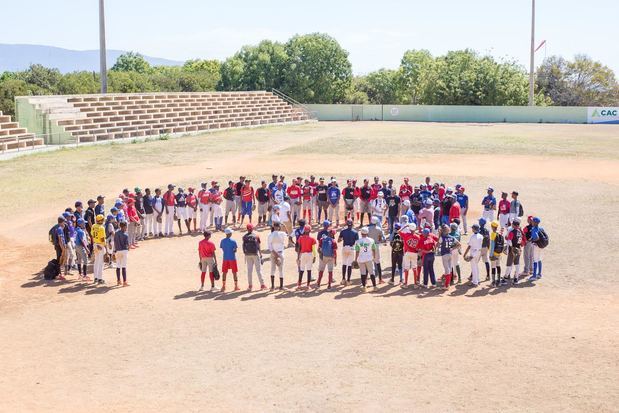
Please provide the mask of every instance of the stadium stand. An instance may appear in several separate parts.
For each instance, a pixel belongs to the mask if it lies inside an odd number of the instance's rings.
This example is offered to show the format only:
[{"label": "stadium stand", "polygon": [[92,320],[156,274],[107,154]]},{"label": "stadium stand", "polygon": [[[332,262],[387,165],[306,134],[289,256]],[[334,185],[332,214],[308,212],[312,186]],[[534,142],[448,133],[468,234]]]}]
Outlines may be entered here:
[{"label": "stadium stand", "polygon": [[44,143],[42,138],[35,138],[34,133],[28,133],[26,129],[19,126],[17,122],[13,122],[10,115],[4,115],[0,111],[0,151],[17,150],[24,148],[42,145]]},{"label": "stadium stand", "polygon": [[92,142],[122,138],[139,137],[178,133],[193,133],[210,130],[308,121],[312,118],[310,112],[301,105],[295,104],[274,93],[263,91],[249,92],[159,93],[88,95],[22,97],[33,107],[39,118],[44,118],[46,123],[65,132],[69,142]]}]

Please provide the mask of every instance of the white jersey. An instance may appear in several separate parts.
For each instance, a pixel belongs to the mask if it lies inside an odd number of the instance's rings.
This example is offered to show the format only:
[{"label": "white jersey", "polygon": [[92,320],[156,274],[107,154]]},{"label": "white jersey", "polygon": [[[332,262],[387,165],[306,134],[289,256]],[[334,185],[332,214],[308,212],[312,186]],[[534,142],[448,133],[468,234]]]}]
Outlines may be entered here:
[{"label": "white jersey", "polygon": [[286,233],[282,231],[274,231],[270,233],[267,239],[267,243],[268,249],[272,252],[283,252],[288,239],[288,237]]},{"label": "white jersey", "polygon": [[376,247],[374,240],[366,236],[364,236],[355,242],[355,251],[359,253],[357,261],[362,263],[372,261],[374,257],[373,252]]},{"label": "white jersey", "polygon": [[280,212],[279,215],[280,222],[287,222],[289,221],[288,214],[290,212],[291,208],[290,204],[287,202],[280,202],[279,205]]}]

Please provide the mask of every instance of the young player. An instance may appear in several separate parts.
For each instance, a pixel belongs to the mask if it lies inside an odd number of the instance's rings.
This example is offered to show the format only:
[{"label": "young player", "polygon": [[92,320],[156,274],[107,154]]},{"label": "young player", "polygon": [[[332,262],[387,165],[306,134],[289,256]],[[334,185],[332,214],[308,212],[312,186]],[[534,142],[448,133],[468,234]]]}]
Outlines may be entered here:
[{"label": "young player", "polygon": [[444,269],[443,280],[444,278],[444,288],[448,289],[452,282],[453,269],[454,265],[453,256],[453,251],[457,251],[460,245],[457,239],[451,235],[449,225],[443,224],[441,228],[441,234],[438,243],[438,251],[441,258]]},{"label": "young player", "polygon": [[307,289],[310,286],[312,266],[316,259],[316,240],[310,236],[311,227],[308,224],[303,229],[303,234],[298,238],[297,243],[298,247],[297,254],[297,263],[299,271],[297,290],[302,290],[303,273],[307,271]]},{"label": "young player", "polygon": [[328,216],[329,221],[336,223],[336,227],[340,227],[340,212],[339,203],[340,205],[341,192],[339,188],[335,179],[332,180],[327,190],[328,206]]},{"label": "young player", "polygon": [[104,203],[105,201],[105,196],[101,195],[98,195],[96,199],[97,202],[94,208],[95,214],[96,215],[105,215],[105,207]]},{"label": "young player", "polygon": [[471,228],[473,233],[469,239],[467,248],[464,254],[464,259],[470,261],[472,274],[471,281],[471,285],[475,287],[479,285],[479,269],[478,265],[480,260],[483,238],[483,236],[479,233],[480,227],[478,224],[473,224]]},{"label": "young player", "polygon": [[153,231],[155,236],[160,237],[164,237],[162,226],[163,219],[163,215],[165,210],[165,202],[161,195],[161,191],[158,187],[155,190],[155,195],[153,198],[153,206],[154,216]]},{"label": "young player", "polygon": [[260,187],[256,191],[255,195],[258,207],[258,226],[262,226],[267,225],[267,214],[269,211],[270,196],[266,181],[263,180]]},{"label": "young player", "polygon": [[520,219],[516,216],[512,222],[512,226],[506,238],[506,242],[508,246],[508,252],[505,276],[508,280],[511,276],[513,266],[514,269],[512,284],[517,285],[520,267],[520,259],[522,252],[522,248],[526,242],[523,231],[520,227]]},{"label": "young player", "polygon": [[366,288],[368,274],[370,276],[374,291],[377,291],[376,278],[374,272],[374,265],[376,258],[376,246],[374,240],[368,236],[369,231],[367,227],[362,227],[360,231],[361,237],[355,242],[355,260],[360,268],[362,287],[363,292],[367,292],[367,286]]},{"label": "young player", "polygon": [[197,232],[197,227],[198,203],[198,198],[195,193],[195,189],[189,186],[186,200],[187,206],[186,222],[188,234],[192,232],[191,225],[193,221],[193,232]]},{"label": "young player", "polygon": [[252,214],[253,208],[254,190],[251,184],[251,179],[245,179],[245,183],[241,189],[241,201],[242,205],[240,219],[240,225],[244,225],[243,224],[244,219],[247,215],[249,223],[252,223]]},{"label": "young player", "polygon": [[270,268],[271,286],[271,290],[275,290],[275,276],[276,268],[279,272],[279,289],[284,290],[284,277],[283,273],[284,263],[284,252],[288,239],[288,234],[282,231],[280,223],[274,222],[272,227],[272,231],[267,238],[267,245],[270,252],[271,270]]},{"label": "young player", "polygon": [[[461,284],[461,270],[460,266],[461,240],[461,236],[459,230],[459,222],[452,222],[450,225],[450,234],[458,243],[458,248],[454,248],[451,252],[452,256],[452,273],[451,284],[454,284],[455,276],[456,274],[458,279],[456,283]],[[455,269],[455,274],[453,270],[453,269]]]},{"label": "young player", "polygon": [[521,218],[524,214],[524,210],[521,202],[518,198],[519,194],[517,191],[512,191],[511,195],[512,199],[510,203],[509,222],[513,222],[517,218]]},{"label": "young player", "polygon": [[460,186],[457,191],[456,200],[459,205],[460,205],[461,211],[460,219],[463,227],[464,235],[468,234],[467,220],[468,204],[469,200],[468,199],[468,195],[465,194],[465,187]]},{"label": "young player", "polygon": [[300,182],[297,182],[297,180],[293,179],[292,184],[288,187],[286,191],[289,198],[289,202],[291,206],[292,224],[295,225],[297,219],[301,219],[302,195],[302,189],[300,186]]},{"label": "young player", "polygon": [[211,232],[207,230],[203,232],[204,239],[199,242],[198,246],[201,274],[201,285],[198,291],[203,291],[206,273],[208,272],[211,286],[210,292],[214,292],[218,291],[215,285],[214,269],[217,265],[215,252],[216,250],[215,244],[210,240],[211,236]]},{"label": "young player", "polygon": [[173,192],[175,185],[169,183],[167,192],[163,196],[164,207],[165,211],[165,223],[163,233],[165,236],[172,237],[174,234],[174,229],[173,225],[176,212],[176,197]]},{"label": "young player", "polygon": [[345,211],[345,220],[354,219],[354,213],[355,193],[354,195],[355,190],[352,183],[352,180],[347,180],[347,185],[342,191],[342,197],[344,201]]},{"label": "young player", "polygon": [[[129,236],[127,232],[127,221],[121,221],[119,230],[114,235],[114,254],[116,258],[116,270],[117,284],[118,286],[122,285],[125,287],[130,285],[127,282],[127,261],[130,244]],[[123,281],[121,285],[121,273]]]},{"label": "young player", "polygon": [[215,185],[210,189],[209,202],[211,214],[211,218],[214,223],[216,231],[223,231],[223,214],[222,205],[223,199],[222,194],[219,189],[219,185],[215,181]]},{"label": "young player", "polygon": [[242,246],[247,266],[248,286],[248,291],[252,291],[253,287],[253,269],[255,268],[260,285],[260,290],[263,290],[267,289],[262,276],[261,266],[262,264],[262,254],[260,246],[261,242],[259,236],[253,232],[254,227],[250,222],[247,226],[247,232],[242,239]]},{"label": "young player", "polygon": [[231,181],[228,182],[228,187],[224,190],[223,195],[224,200],[225,198],[225,225],[228,225],[228,217],[231,212],[232,215],[232,224],[236,226],[236,213],[235,215],[236,207],[235,194],[234,183]]},{"label": "young player", "polygon": [[178,191],[175,197],[176,197],[176,218],[179,229],[179,235],[183,235],[182,228],[182,222],[187,223],[187,208],[186,199],[187,195],[185,193],[183,188],[179,186]]},{"label": "young player", "polygon": [[245,177],[240,175],[239,180],[239,181],[234,184],[234,200],[238,217],[237,220],[240,222],[242,211],[242,189],[245,184]]},{"label": "young player", "polygon": [[149,237],[153,237],[157,234],[155,231],[155,213],[153,207],[153,202],[154,198],[151,192],[150,188],[145,188],[145,192],[142,200],[143,204],[144,212],[144,223],[142,233],[143,238]]},{"label": "young player", "polygon": [[399,232],[401,228],[400,223],[396,222],[393,226],[394,233],[392,234],[390,243],[391,249],[391,275],[390,284],[394,284],[395,273],[398,272],[399,276],[399,282],[402,286],[403,282],[403,271],[402,269],[404,253],[404,243],[401,236]]},{"label": "young player", "polygon": [[506,192],[502,192],[501,199],[498,204],[498,208],[497,217],[500,227],[501,228],[507,228],[509,221],[511,202],[507,199],[508,195]]},{"label": "young player", "polygon": [[353,221],[350,217],[346,222],[346,228],[341,231],[338,237],[338,242],[342,242],[342,278],[341,285],[347,285],[351,282],[352,266],[355,254],[354,250],[356,242],[359,238],[358,232],[353,229]]},{"label": "young player", "polygon": [[[398,195],[401,201],[402,202],[406,201],[410,201],[413,193],[413,188],[409,183],[409,178],[405,176],[403,184],[400,186]],[[401,210],[398,215],[403,215],[404,211],[403,205],[401,205]]]},{"label": "young player", "polygon": [[543,228],[540,226],[541,220],[537,217],[532,218],[533,225],[531,231],[531,242],[533,245],[533,273],[529,280],[530,281],[534,281],[538,280],[542,278],[542,249],[546,246],[541,244],[543,240],[542,235]]},{"label": "young player", "polygon": [[525,237],[525,244],[523,250],[524,270],[521,276],[525,276],[532,275],[533,267],[533,244],[531,241],[531,233],[533,226],[533,216],[527,216],[527,225],[523,229],[523,233]]},{"label": "young player", "polygon": [[415,223],[411,223],[406,226],[403,226],[399,233],[404,243],[403,272],[404,270],[404,284],[401,286],[405,288],[408,286],[409,275],[410,271],[413,271],[414,279],[413,283],[414,289],[418,285],[420,276],[420,266],[418,266],[419,258],[419,253],[421,249],[421,238],[419,234],[415,232],[417,228]]},{"label": "young player", "polygon": [[135,201],[131,198],[127,198],[127,211],[128,227],[129,227],[127,232],[129,244],[129,248],[134,249],[139,247],[137,243],[137,236],[138,228],[140,220],[137,210],[135,206]]},{"label": "young player", "polygon": [[377,225],[382,226],[384,219],[385,214],[388,208],[387,204],[385,200],[384,195],[382,191],[378,190],[376,196],[377,197],[370,202],[370,206],[372,215],[371,222],[376,218],[378,222],[377,221]]},{"label": "young player", "polygon": [[419,211],[418,218],[419,228],[422,229],[429,225],[432,227],[434,226],[434,212],[433,201],[430,199],[426,199],[424,202],[424,208]]},{"label": "young player", "polygon": [[487,194],[482,200],[483,212],[482,217],[487,221],[485,222],[490,222],[494,219],[496,207],[496,198],[493,196],[494,190],[491,186],[487,190]]},{"label": "young player", "polygon": [[424,276],[423,281],[423,285],[426,289],[428,286],[428,277],[433,287],[436,287],[436,280],[434,268],[435,252],[437,245],[437,239],[435,235],[431,233],[430,228],[424,228],[422,232],[421,239],[422,260],[422,264]]},{"label": "young player", "polygon": [[489,235],[490,244],[489,247],[491,267],[491,277],[492,275],[491,285],[498,287],[502,284],[506,284],[506,280],[502,280],[501,275],[501,264],[500,260],[505,247],[503,234],[502,236],[503,229],[499,230],[500,223],[496,220],[491,223],[491,231]]},{"label": "young player", "polygon": [[302,207],[303,211],[302,215],[303,219],[311,224],[312,220],[313,205],[314,191],[314,187],[310,183],[309,179],[305,179],[304,184],[302,190]]},{"label": "young player", "polygon": [[328,201],[328,197],[327,193],[328,187],[325,183],[325,179],[321,177],[319,180],[319,184],[316,187],[318,211],[316,216],[319,223],[324,212],[324,218],[322,219],[327,219]]},{"label": "young player", "polygon": [[95,217],[96,222],[91,229],[91,234],[93,242],[94,265],[93,269],[94,275],[94,282],[100,284],[104,284],[103,275],[104,258],[106,253],[106,232],[103,226],[104,220],[104,216],[99,214]]},{"label": "young player", "polygon": [[[395,190],[391,190],[385,199],[387,206],[388,229],[390,241],[394,235],[394,224],[397,223],[399,218],[402,207],[401,206],[401,198],[396,194]],[[410,203],[408,199],[406,200]]]},{"label": "young player", "polygon": [[[385,244],[387,241],[381,226],[380,225],[379,217],[373,216],[370,225],[367,227],[368,231],[368,235],[374,242],[374,246],[375,252],[374,251],[375,274],[378,276],[379,284],[385,283],[382,279],[381,254],[380,256],[380,244]],[[377,200],[381,199],[380,192]]]},{"label": "young player", "polygon": [[90,281],[90,279],[87,275],[87,269],[89,250],[89,244],[90,244],[88,235],[85,230],[85,220],[81,218],[77,220],[76,236],[75,240],[76,246],[76,256],[77,266],[79,275],[79,280],[84,281]]},{"label": "young player", "polygon": [[363,226],[364,213],[366,213],[368,217],[368,224],[371,219],[371,212],[370,203],[372,195],[372,189],[369,185],[368,179],[364,179],[364,184],[359,190],[360,208],[359,206],[360,216],[359,220],[360,226]]},{"label": "young player", "polygon": [[318,240],[318,250],[320,259],[319,264],[319,274],[316,286],[317,289],[320,288],[321,282],[325,269],[328,271],[328,282],[327,289],[331,289],[332,282],[334,281],[333,274],[334,266],[337,266],[337,243],[335,240],[335,230],[331,229]]},{"label": "young player", "polygon": [[233,233],[232,228],[224,228],[225,237],[220,242],[220,248],[223,252],[222,273],[222,283],[221,292],[226,292],[226,280],[228,271],[232,272],[234,284],[234,291],[239,291],[238,282],[238,268],[236,256],[237,249],[238,249],[236,241],[231,238]]}]

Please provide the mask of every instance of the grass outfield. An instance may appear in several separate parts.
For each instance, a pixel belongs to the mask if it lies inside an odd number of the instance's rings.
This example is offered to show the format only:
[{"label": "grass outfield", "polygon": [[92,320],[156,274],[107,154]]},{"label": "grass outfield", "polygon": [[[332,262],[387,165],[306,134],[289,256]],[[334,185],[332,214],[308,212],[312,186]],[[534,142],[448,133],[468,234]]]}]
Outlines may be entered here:
[{"label": "grass outfield", "polygon": [[[0,330],[7,339],[0,348],[1,387],[0,411],[84,411],[148,411],[209,410],[236,411],[343,410],[490,411],[614,411],[619,402],[614,383],[619,381],[619,354],[616,349],[619,325],[615,263],[619,259],[616,209],[619,204],[619,132],[610,125],[448,124],[359,122],[322,122],[315,124],[241,130],[144,143],[89,146],[23,157],[0,163],[0,185],[8,196],[0,197],[0,246],[5,264],[0,276]],[[470,221],[478,216],[485,187],[520,192],[526,212],[541,216],[552,242],[544,254],[544,279],[535,285],[526,282],[509,289],[459,287],[448,292],[407,290],[385,286],[376,294],[360,294],[357,286],[315,293],[197,293],[196,236],[144,242],[129,258],[130,289],[98,288],[76,282],[44,283],[37,274],[51,254],[46,233],[58,213],[78,199],[84,200],[102,193],[108,197],[108,206],[122,188],[135,186],[196,185],[203,181],[235,179],[241,174],[253,177],[255,185],[275,171],[289,177],[312,174],[338,177],[393,177],[398,185],[406,175],[416,183],[428,175],[449,185],[464,184],[471,199]],[[297,279],[292,251],[286,251],[286,285]],[[244,264],[240,264],[241,287],[247,286]],[[387,247],[383,247],[383,268],[389,267]],[[104,275],[110,283],[114,277],[110,269]],[[443,267],[437,259],[435,267],[439,275]]]}]

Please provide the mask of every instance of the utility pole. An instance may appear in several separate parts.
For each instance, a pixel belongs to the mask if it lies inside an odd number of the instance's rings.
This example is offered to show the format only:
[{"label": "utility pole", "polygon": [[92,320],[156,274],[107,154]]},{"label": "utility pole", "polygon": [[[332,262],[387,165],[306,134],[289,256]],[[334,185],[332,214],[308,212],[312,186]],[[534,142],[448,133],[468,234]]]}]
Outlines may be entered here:
[{"label": "utility pole", "polygon": [[535,60],[534,56],[535,52],[535,0],[532,0],[532,12],[531,35],[530,63],[529,86],[529,106],[535,106],[534,98],[535,66]]},{"label": "utility pole", "polygon": [[105,26],[105,19],[104,0],[99,0],[99,26],[100,48],[100,67],[101,89],[101,93],[103,94],[107,93],[107,74],[106,51]]}]

